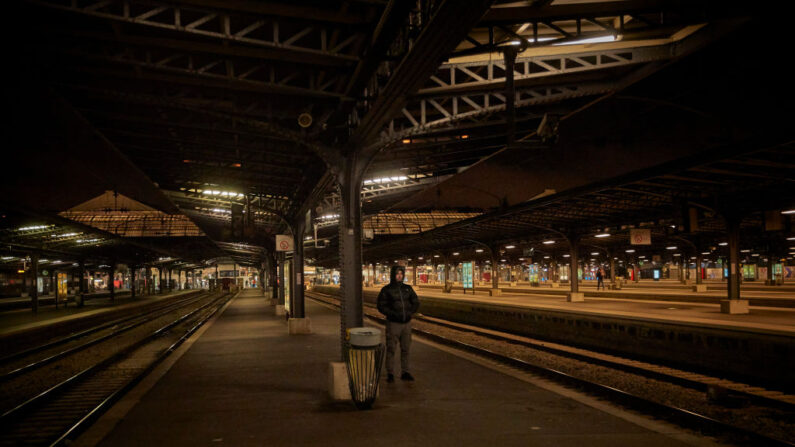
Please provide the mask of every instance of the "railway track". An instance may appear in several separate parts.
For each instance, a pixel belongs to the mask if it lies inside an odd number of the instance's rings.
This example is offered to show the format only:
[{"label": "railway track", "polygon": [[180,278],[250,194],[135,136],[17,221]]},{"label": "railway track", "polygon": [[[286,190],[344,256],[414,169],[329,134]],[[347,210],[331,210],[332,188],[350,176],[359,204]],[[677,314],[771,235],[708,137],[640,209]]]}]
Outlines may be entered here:
[{"label": "railway track", "polygon": [[[722,436],[740,445],[781,446],[795,446],[790,440],[779,439],[741,427],[692,411],[658,402],[642,396],[571,374],[501,353],[495,350],[469,343],[429,330],[414,327],[412,331],[435,342],[483,357],[500,364],[509,366],[597,396],[631,409],[695,430],[707,435]],[[469,332],[490,339],[518,345],[569,358],[578,361],[600,365],[643,377],[700,390],[708,391],[713,382],[724,383],[721,379],[711,378],[706,382],[701,374],[691,374],[689,379],[679,374],[668,374],[670,368],[660,367],[642,362],[637,362],[551,343],[543,342],[500,332],[417,315],[416,320],[432,325],[455,331]],[[789,396],[782,393],[768,396],[737,392],[746,398],[789,411],[795,408]],[[307,291],[307,297],[339,309],[338,300],[335,296]],[[366,303],[365,316],[376,323],[383,324],[385,320],[372,306]]]},{"label": "railway track", "polygon": [[0,415],[0,446],[35,445],[55,446],[66,445],[144,377],[201,326],[212,317],[233,297],[229,294],[214,295],[196,307],[187,304],[177,318],[169,318],[167,323],[159,325],[157,329],[146,333],[129,345],[93,363],[66,379],[52,385],[44,391],[31,397]]},{"label": "railway track", "polygon": [[[183,297],[153,306],[132,315],[109,321],[65,337],[59,337],[55,340],[18,352],[0,359],[0,384],[16,377],[77,353],[139,327],[147,322],[187,305],[191,304],[206,297],[208,293],[199,293]],[[67,348],[63,346],[73,344]],[[81,342],[71,344],[79,340]]]}]

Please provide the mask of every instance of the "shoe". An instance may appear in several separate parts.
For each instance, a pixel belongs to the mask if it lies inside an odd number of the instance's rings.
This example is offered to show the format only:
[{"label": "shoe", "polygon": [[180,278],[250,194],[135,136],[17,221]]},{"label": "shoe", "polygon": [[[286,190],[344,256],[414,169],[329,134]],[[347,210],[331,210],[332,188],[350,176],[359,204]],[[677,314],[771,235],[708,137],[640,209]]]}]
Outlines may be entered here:
[{"label": "shoe", "polygon": [[387,382],[390,383],[394,383],[395,379],[393,373],[392,375],[391,373],[387,375]]},{"label": "shoe", "polygon": [[407,372],[403,372],[400,378],[405,381],[413,381],[415,380],[413,376],[409,373]]}]

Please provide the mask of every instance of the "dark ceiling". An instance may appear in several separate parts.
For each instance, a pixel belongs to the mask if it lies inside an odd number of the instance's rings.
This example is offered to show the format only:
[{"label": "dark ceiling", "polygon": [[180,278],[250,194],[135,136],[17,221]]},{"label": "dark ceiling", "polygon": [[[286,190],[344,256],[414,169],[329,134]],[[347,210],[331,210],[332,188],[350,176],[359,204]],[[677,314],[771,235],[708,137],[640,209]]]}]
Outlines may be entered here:
[{"label": "dark ceiling", "polygon": [[[364,153],[373,155],[365,179],[390,179],[365,185],[362,197],[364,214],[445,209],[487,213],[471,222],[433,229],[415,248],[452,247],[472,237],[493,241],[534,235],[533,225],[586,229],[631,224],[644,216],[652,220],[688,203],[719,212],[716,204],[729,202],[755,213],[790,204],[792,188],[791,148],[784,124],[793,116],[784,72],[771,69],[778,50],[764,41],[784,41],[785,28],[751,8],[708,2],[666,2],[646,0],[581,3],[538,1],[310,1],[188,0],[172,2],[121,0],[99,1],[33,0],[14,2],[9,11],[14,81],[4,88],[5,103],[16,112],[7,125],[13,146],[2,191],[3,210],[55,224],[53,215],[111,189],[165,212],[185,214],[205,232],[200,243],[183,244],[178,238],[160,245],[173,255],[198,260],[229,256],[242,263],[259,265],[272,247],[274,234],[283,232],[309,209],[316,219],[334,214],[339,201],[333,177],[324,160],[331,149],[347,157]],[[508,83],[503,53],[517,49],[514,112],[506,103]],[[369,256],[392,256],[400,238],[379,234],[366,250]],[[544,142],[535,132],[544,116],[560,121],[558,140]],[[319,231],[333,245],[310,255],[320,262],[335,263],[333,225]],[[515,214],[520,224],[505,230],[485,224]],[[242,231],[232,230],[232,209],[245,211]],[[753,200],[777,192],[778,199]],[[505,147],[514,136],[521,143]],[[542,193],[543,201],[526,203]]]}]

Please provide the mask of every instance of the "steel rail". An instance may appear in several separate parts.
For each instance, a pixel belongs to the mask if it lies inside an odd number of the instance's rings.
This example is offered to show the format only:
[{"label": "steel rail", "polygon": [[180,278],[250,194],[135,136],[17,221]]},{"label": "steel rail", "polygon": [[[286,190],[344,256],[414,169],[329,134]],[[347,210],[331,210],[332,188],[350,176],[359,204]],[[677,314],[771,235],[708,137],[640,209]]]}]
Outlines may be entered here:
[{"label": "steel rail", "polygon": [[55,398],[57,394],[65,390],[70,386],[74,385],[116,362],[123,360],[136,350],[141,347],[164,334],[169,330],[180,324],[198,313],[211,306],[229,294],[225,294],[185,314],[121,350],[90,366],[9,410],[0,415],[0,425],[4,426],[12,420],[18,418],[24,413],[40,405],[45,404],[47,400]]},{"label": "steel rail", "polygon": [[132,316],[120,318],[60,339],[52,342],[37,346],[5,358],[0,363],[34,354],[101,331],[130,321],[139,320],[115,330],[110,333],[51,355],[7,372],[0,375],[0,382],[4,382],[24,373],[28,372],[83,350],[147,323],[151,318],[163,315],[202,299],[207,294],[202,293],[178,298],[178,302],[170,302],[156,308],[147,310]]},{"label": "steel rail", "polygon": [[230,300],[235,297],[229,297],[227,293],[220,298],[216,302],[228,296],[226,301],[216,306],[215,309],[197,322],[189,329],[176,341],[165,350],[151,363],[142,371],[134,377],[123,386],[115,391],[87,414],[67,430],[57,439],[50,444],[51,447],[63,445],[67,445],[75,438],[86,429],[125,394],[131,390],[147,376],[158,365],[170,355],[201,327],[218,313],[225,305]]}]

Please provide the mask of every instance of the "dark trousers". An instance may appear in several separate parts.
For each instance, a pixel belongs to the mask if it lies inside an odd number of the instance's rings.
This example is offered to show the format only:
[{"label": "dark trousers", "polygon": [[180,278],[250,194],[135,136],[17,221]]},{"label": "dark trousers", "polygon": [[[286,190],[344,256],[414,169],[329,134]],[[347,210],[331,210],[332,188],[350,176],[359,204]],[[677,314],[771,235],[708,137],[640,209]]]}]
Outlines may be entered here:
[{"label": "dark trousers", "polygon": [[597,278],[597,291],[601,285],[602,289],[604,289],[605,288],[603,280],[603,278],[599,277],[601,278]]},{"label": "dark trousers", "polygon": [[386,325],[386,341],[387,345],[386,368],[388,374],[394,374],[394,361],[396,346],[399,342],[401,353],[401,372],[409,372],[409,353],[411,342],[411,322],[404,323],[400,323],[388,321]]}]

